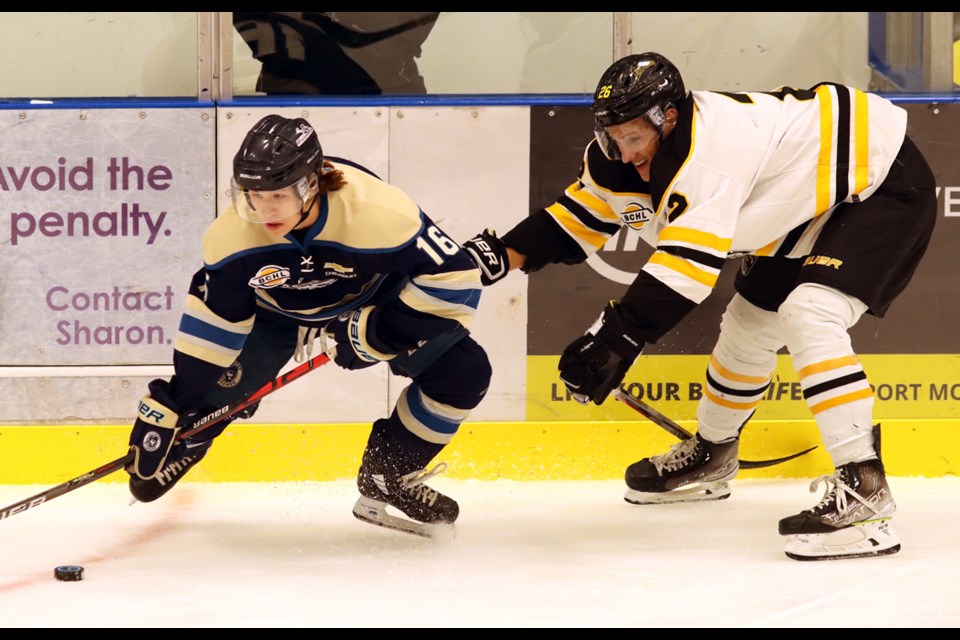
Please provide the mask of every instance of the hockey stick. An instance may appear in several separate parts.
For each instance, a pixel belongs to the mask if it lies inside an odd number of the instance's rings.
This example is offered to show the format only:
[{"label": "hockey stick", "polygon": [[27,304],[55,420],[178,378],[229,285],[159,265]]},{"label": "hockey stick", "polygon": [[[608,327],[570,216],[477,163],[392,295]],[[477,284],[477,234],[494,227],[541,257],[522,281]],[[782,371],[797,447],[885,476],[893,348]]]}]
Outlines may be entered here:
[{"label": "hockey stick", "polygon": [[263,21],[290,28],[296,32],[302,32],[303,22],[314,22],[313,30],[318,30],[331,38],[336,44],[351,48],[360,48],[372,45],[414,29],[434,22],[440,17],[440,12],[433,12],[386,29],[369,32],[358,31],[336,21],[332,18],[319,12],[314,12],[304,15],[302,19],[298,19],[277,13],[259,12],[243,12],[242,21]]},{"label": "hockey stick", "polygon": [[[195,421],[190,428],[177,435],[176,442],[186,439],[253,405],[264,397],[329,361],[327,354],[321,354],[303,363],[274,379],[255,391],[226,405]],[[0,512],[0,520],[30,509],[109,475],[124,468],[134,460],[134,452],[128,451],[125,455],[79,476],[4,508]]]},{"label": "hockey stick", "polygon": [[435,12],[383,30],[372,32],[363,32],[352,29],[326,16],[317,16],[316,21],[321,24],[323,29],[338,43],[350,48],[359,48],[371,45],[400,34],[436,21],[441,13]]},{"label": "hockey stick", "polygon": [[[681,440],[693,438],[694,435],[672,420],[645,403],[636,398],[621,386],[613,392],[616,398],[671,434]],[[740,460],[739,464],[741,469],[753,469],[771,466],[792,460],[817,448],[816,445],[805,450],[784,457],[760,461]]]}]

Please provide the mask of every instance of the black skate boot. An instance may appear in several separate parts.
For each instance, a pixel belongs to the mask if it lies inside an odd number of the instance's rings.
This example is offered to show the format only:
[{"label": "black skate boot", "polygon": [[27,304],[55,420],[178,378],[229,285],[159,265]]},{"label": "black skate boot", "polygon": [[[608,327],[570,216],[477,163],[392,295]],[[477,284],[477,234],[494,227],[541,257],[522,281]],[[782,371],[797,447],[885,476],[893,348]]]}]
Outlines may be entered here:
[{"label": "black skate boot", "polygon": [[[378,420],[375,424],[362,460],[358,476],[358,488],[361,494],[352,511],[359,520],[429,538],[452,534],[452,526],[459,514],[459,507],[456,501],[427,486],[425,482],[446,470],[446,463],[439,463],[429,470],[424,467],[444,447],[423,441],[405,431],[398,433],[388,420]],[[387,512],[387,506],[397,509],[411,519],[400,518]]]},{"label": "black skate boot", "polygon": [[696,433],[695,437],[684,440],[674,445],[664,454],[646,458],[629,466],[624,477],[628,487],[624,500],[633,504],[654,504],[718,500],[729,498],[730,492],[728,482],[736,476],[739,470],[738,453],[739,438],[720,444],[709,442]]},{"label": "black skate boot", "polygon": [[157,500],[171,490],[174,486],[188,471],[202,460],[212,444],[212,439],[197,443],[192,443],[185,441],[175,446],[168,457],[166,464],[158,474],[147,481],[132,474],[129,481],[129,489],[133,497],[140,502],[151,502]]},{"label": "black skate boot", "polygon": [[889,523],[897,508],[887,483],[882,462],[878,458],[865,461],[841,465],[833,475],[817,477],[809,486],[812,493],[822,481],[826,484],[825,494],[818,505],[811,509],[779,520],[779,533],[788,538],[784,551],[788,557],[798,560],[824,560],[867,557],[894,554],[900,550],[900,540]]}]

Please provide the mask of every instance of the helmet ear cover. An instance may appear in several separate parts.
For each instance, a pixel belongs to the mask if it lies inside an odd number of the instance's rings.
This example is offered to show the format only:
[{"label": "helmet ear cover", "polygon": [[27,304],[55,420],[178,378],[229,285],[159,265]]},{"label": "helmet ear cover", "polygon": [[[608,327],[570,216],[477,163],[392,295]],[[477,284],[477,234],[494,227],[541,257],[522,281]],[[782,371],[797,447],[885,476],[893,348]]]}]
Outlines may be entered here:
[{"label": "helmet ear cover", "polygon": [[303,203],[306,203],[311,196],[319,189],[319,181],[316,172],[312,172],[297,181],[294,186],[298,196]]}]

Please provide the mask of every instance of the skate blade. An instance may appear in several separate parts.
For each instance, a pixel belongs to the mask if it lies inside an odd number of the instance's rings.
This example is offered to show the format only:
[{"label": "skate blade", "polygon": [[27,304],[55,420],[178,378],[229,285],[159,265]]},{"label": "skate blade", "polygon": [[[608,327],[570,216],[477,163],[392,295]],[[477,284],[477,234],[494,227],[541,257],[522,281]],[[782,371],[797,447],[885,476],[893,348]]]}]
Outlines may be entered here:
[{"label": "skate blade", "polygon": [[627,488],[623,499],[629,503],[639,505],[680,503],[685,502],[699,502],[723,500],[730,496],[731,490],[728,483],[724,482],[717,483],[704,483],[686,486],[676,490],[659,493],[642,492]]},{"label": "skate blade", "polygon": [[848,559],[883,556],[897,553],[901,547],[899,538],[890,526],[889,519],[869,521],[851,526],[828,533],[790,535],[785,545],[785,554],[792,559],[802,561],[814,561]]},{"label": "skate blade", "polygon": [[361,496],[353,506],[353,514],[360,520],[378,526],[430,539],[452,539],[455,535],[454,525],[450,523],[422,523],[403,517],[394,516],[388,512],[386,503]]}]

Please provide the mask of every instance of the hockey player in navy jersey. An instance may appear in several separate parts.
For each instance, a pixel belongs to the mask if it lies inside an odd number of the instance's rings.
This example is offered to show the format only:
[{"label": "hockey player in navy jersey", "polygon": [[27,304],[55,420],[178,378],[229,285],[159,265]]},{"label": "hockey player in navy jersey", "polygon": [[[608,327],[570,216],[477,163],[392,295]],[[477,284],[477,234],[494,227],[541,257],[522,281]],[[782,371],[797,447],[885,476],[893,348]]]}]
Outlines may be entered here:
[{"label": "hockey player in navy jersey", "polygon": [[[316,133],[306,120],[270,115],[257,122],[244,139],[233,163],[232,204],[208,227],[203,240],[203,265],[192,279],[174,346],[172,379],[151,381],[129,440],[136,457],[130,468],[129,490],[138,501],[150,502],[164,495],[200,461],[230,420],[176,443],[177,432],[192,420],[255,390],[274,379],[288,361],[309,356],[316,343],[342,368],[359,369],[386,362],[393,372],[411,379],[389,416],[374,423],[358,475],[359,498],[353,512],[362,520],[427,536],[433,526],[453,524],[459,514],[458,503],[424,484],[447,465],[428,466],[486,394],[492,371],[486,353],[467,331],[482,292],[480,273],[471,259],[402,191],[350,161],[324,156]],[[390,514],[387,505],[402,511],[408,518]]]},{"label": "hockey player in navy jersey", "polygon": [[[594,97],[595,138],[586,148],[578,180],[553,204],[530,215],[501,237],[488,229],[463,245],[482,269],[484,284],[492,284],[517,267],[528,274],[552,263],[581,263],[626,225],[656,249],[619,301],[607,305],[597,322],[562,351],[558,375],[578,402],[602,404],[643,350],[673,328],[713,290],[725,260],[743,256],[733,296],[722,317],[720,335],[709,360],[696,437],[628,466],[626,501],[637,504],[723,499],[730,494],[728,482],[738,474],[738,434],[760,403],[775,371],[778,350],[786,346],[836,473],[813,481],[827,487],[817,506],[779,521],[788,557],[804,560],[886,555],[897,552],[901,545],[889,522],[896,510],[880,456],[879,426],[872,421],[873,392],[847,332],[865,312],[880,318],[910,281],[928,245],[936,220],[935,180],[926,160],[906,134],[907,112],[879,95],[828,82],[804,90],[785,87],[769,92],[687,91],[677,68],[661,54],[645,53],[619,59],[603,74]],[[637,201],[647,205],[650,215],[636,216]]]}]

